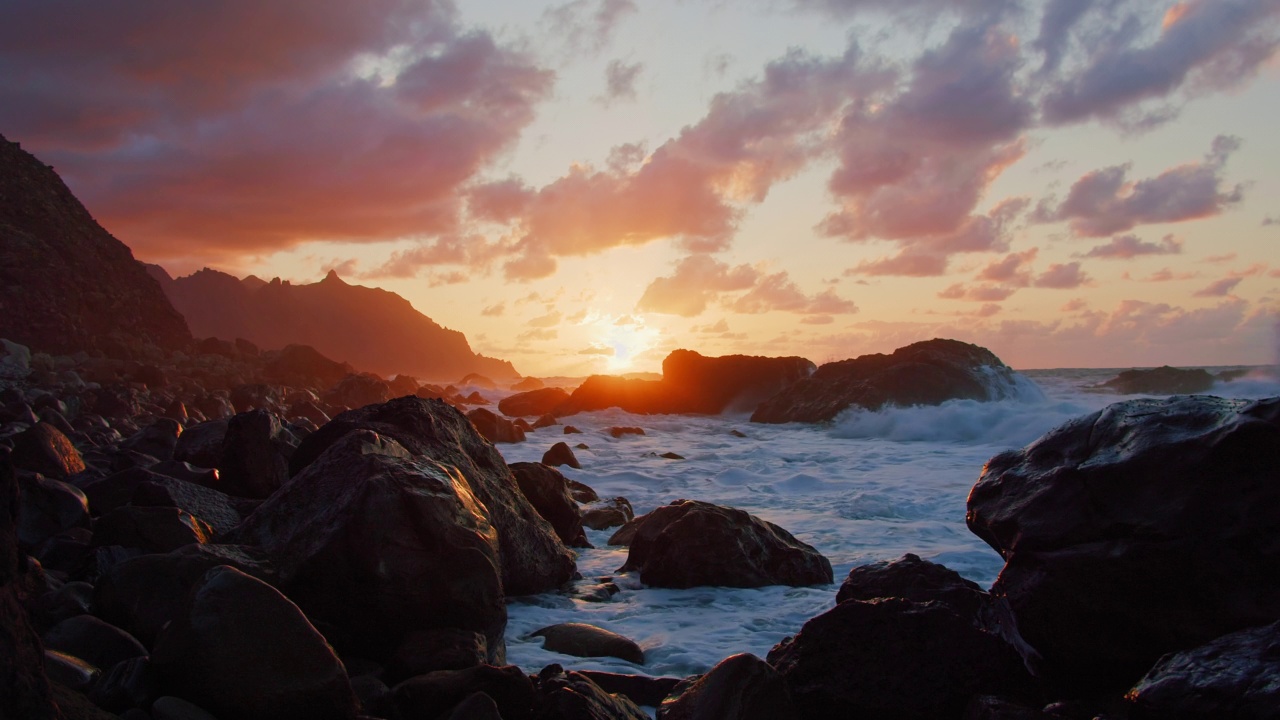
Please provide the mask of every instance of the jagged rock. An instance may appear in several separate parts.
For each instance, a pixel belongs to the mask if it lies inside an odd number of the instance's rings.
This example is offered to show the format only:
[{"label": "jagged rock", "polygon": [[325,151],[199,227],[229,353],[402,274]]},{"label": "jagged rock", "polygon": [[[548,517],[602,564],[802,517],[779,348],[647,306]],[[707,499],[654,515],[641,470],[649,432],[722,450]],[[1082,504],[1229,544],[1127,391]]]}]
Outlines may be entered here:
[{"label": "jagged rock", "polygon": [[638,571],[642,582],[655,587],[685,588],[706,585],[738,587],[759,587],[769,585],[787,585],[800,586],[832,583],[833,579],[830,562],[809,545],[801,542],[780,527],[739,510],[691,500],[679,500],[648,513],[638,527],[630,545],[627,561],[619,572]]},{"label": "jagged rock", "polygon": [[825,422],[849,407],[877,410],[885,406],[937,405],[954,398],[987,401],[1016,397],[1023,392],[1015,373],[987,349],[954,340],[934,339],[897,349],[891,355],[875,354],[824,364],[809,377],[797,382],[760,404],[751,417],[752,423]]},{"label": "jagged rock", "polygon": [[229,541],[261,546],[279,570],[278,586],[301,607],[339,650],[376,660],[388,659],[409,632],[447,627],[485,634],[492,661],[502,661],[505,620],[497,535],[485,506],[479,503],[467,481],[456,468],[414,456],[394,440],[363,429],[344,435],[255,511],[228,537]]},{"label": "jagged rock", "polygon": [[11,461],[17,468],[39,473],[54,479],[61,480],[85,470],[85,463],[79,452],[65,434],[50,424],[41,422],[34,425],[15,436]]},{"label": "jagged rock", "polygon": [[637,705],[658,707],[663,701],[681,681],[679,678],[663,677],[651,677],[640,675],[631,675],[600,671],[582,670],[578,673],[589,679],[607,693],[624,696]]},{"label": "jagged rock", "polygon": [[[634,519],[634,513],[630,502],[624,497],[615,497],[610,499],[601,500],[585,505],[582,510],[582,524],[594,530],[602,530],[610,528],[623,526]],[[614,544],[611,537],[610,544]]]},{"label": "jagged rock", "polygon": [[[640,526],[648,515],[633,518],[626,522],[614,533],[613,533],[606,543],[610,546],[629,546],[633,540]],[[584,522],[587,514],[584,513]]]},{"label": "jagged rock", "polygon": [[230,422],[229,417],[211,420],[185,428],[176,443],[173,456],[175,461],[187,462],[198,467],[216,468],[222,460],[222,448]]},{"label": "jagged rock", "polygon": [[35,476],[25,477],[19,482],[20,492],[18,501],[14,506],[18,511],[17,540],[22,548],[32,548],[69,529],[89,527],[90,521],[87,499],[79,489],[67,483]]},{"label": "jagged rock", "polygon": [[576,389],[570,398],[554,411],[560,417],[614,406],[636,414],[675,413],[717,414],[732,409],[749,409],[813,372],[814,364],[800,357],[773,358],[737,355],[708,358],[690,350],[675,350],[663,361],[663,380],[653,381],[607,376],[591,376]]},{"label": "jagged rock", "polygon": [[300,441],[277,417],[264,409],[237,414],[229,421],[223,442],[221,458],[218,464],[222,491],[232,495],[251,498],[266,498],[278,489],[289,478],[289,460]]},{"label": "jagged rock", "polygon": [[1140,394],[1163,395],[1204,393],[1211,390],[1216,380],[1214,376],[1204,369],[1181,369],[1167,366],[1152,369],[1133,369],[1120,372],[1116,377],[1101,385],[1120,394]]},{"label": "jagged rock", "polygon": [[277,386],[258,383],[251,384],[241,384],[232,388],[229,395],[229,400],[237,413],[245,413],[259,409],[278,414],[280,410],[281,394]]},{"label": "jagged rock", "polygon": [[531,426],[534,431],[545,427],[551,427],[559,424],[558,420],[554,415],[548,414],[544,414],[537,419]]},{"label": "jagged rock", "polygon": [[230,497],[216,490],[162,475],[136,485],[128,503],[138,507],[163,507],[176,508],[188,513],[209,526],[214,534],[226,533],[241,523],[244,517]]},{"label": "jagged rock", "polygon": [[616,633],[586,623],[562,623],[535,630],[530,636],[545,638],[544,649],[551,651],[579,657],[614,657],[640,665],[644,665],[644,653],[640,646],[632,640]]},{"label": "jagged rock", "polygon": [[560,472],[545,464],[523,462],[510,464],[510,469],[522,493],[530,502],[538,513],[551,524],[561,541],[569,547],[591,547],[585,536],[579,507],[570,494],[567,480]]},{"label": "jagged rock", "polygon": [[1023,449],[992,457],[968,498],[968,527],[1007,560],[992,593],[1007,598],[1022,636],[1044,658],[1039,670],[1048,676],[1068,678],[1079,687],[1128,688],[1165,652],[1197,645],[1232,631],[1280,618],[1280,547],[1273,542],[1280,519],[1280,487],[1275,480],[1280,461],[1280,397],[1250,402],[1203,396],[1127,400],[1058,427]]},{"label": "jagged rock", "polygon": [[525,432],[508,419],[497,415],[485,408],[476,408],[467,412],[466,416],[472,423],[481,436],[493,443],[511,443],[522,442],[526,440]]},{"label": "jagged rock", "polygon": [[543,465],[555,467],[566,465],[572,468],[582,468],[580,463],[567,443],[563,442],[557,442],[545,452],[541,461]]},{"label": "jagged rock", "polygon": [[126,246],[106,232],[72,194],[51,167],[0,136],[0,308],[0,336],[38,351],[65,354],[97,349],[117,358],[132,355],[146,344],[176,350],[192,340],[184,320]]},{"label": "jagged rock", "polygon": [[578,672],[564,671],[558,664],[552,664],[540,671],[536,679],[536,685],[539,698],[540,717],[568,720],[646,720],[647,716],[626,697],[607,693],[586,676]]},{"label": "jagged rock", "polygon": [[456,383],[461,387],[477,387],[489,390],[496,390],[499,386],[490,378],[478,373],[473,372],[465,375]]},{"label": "jagged rock", "polygon": [[343,406],[351,408],[359,408],[368,405],[386,402],[391,396],[390,388],[386,382],[376,375],[371,373],[358,373],[349,375],[337,383],[324,397],[326,403],[333,406]]},{"label": "jagged rock", "polygon": [[153,423],[135,433],[121,443],[121,447],[145,454],[161,460],[172,460],[182,429],[178,422],[165,418],[159,418]]},{"label": "jagged rock", "polygon": [[1017,652],[1000,638],[976,627],[973,622],[939,602],[919,603],[898,599],[883,599],[870,602],[849,600],[806,622],[797,636],[785,640],[770,651],[767,660],[784,677],[798,711],[802,717],[888,717],[926,720],[961,716],[972,696],[984,694],[1014,694],[1028,691],[1033,685]]},{"label": "jagged rock", "polygon": [[137,639],[123,630],[90,615],[79,615],[63,621],[50,629],[42,637],[45,647],[77,657],[95,667],[108,670],[118,663],[132,658],[146,656],[149,652]]},{"label": "jagged rock", "polygon": [[463,670],[433,672],[406,680],[393,688],[390,702],[398,718],[435,718],[443,715],[475,693],[484,693],[494,700],[504,720],[534,720],[533,710],[537,697],[532,681],[516,666],[496,667],[487,664]]},{"label": "jagged rock", "polygon": [[30,363],[31,353],[27,346],[4,339],[0,339],[0,385],[19,382],[26,379],[31,372]]},{"label": "jagged rock", "polygon": [[566,425],[563,430],[563,434],[567,435],[572,434],[581,434],[582,431],[571,425]]},{"label": "jagged rock", "polygon": [[1126,696],[1133,705],[1133,717],[1137,720],[1208,720],[1222,718],[1257,720],[1280,717],[1280,621],[1269,625],[1237,631],[1198,647],[1169,654],[1161,658]]},{"label": "jagged rock", "polygon": [[289,717],[343,720],[354,720],[357,704],[342,664],[299,608],[269,585],[230,567],[217,567],[208,571],[193,590],[186,605],[159,637],[152,658],[163,691],[194,702],[219,717],[270,720]]},{"label": "jagged rock", "polygon": [[976,617],[988,601],[988,595],[977,585],[942,565],[925,560],[914,554],[909,553],[895,560],[878,562],[853,568],[839,589],[836,599],[837,603],[849,600],[872,600],[880,598],[900,598],[917,602],[937,601],[949,606],[963,617]]},{"label": "jagged rock", "polygon": [[211,541],[213,532],[207,523],[175,507],[147,507],[123,506],[99,518],[95,524],[91,547],[116,546],[141,549],[149,553],[166,553],[192,543],[202,544]]},{"label": "jagged rock", "polygon": [[346,434],[359,429],[368,429],[395,440],[416,458],[427,459],[455,468],[490,514],[490,519],[497,531],[501,550],[503,587],[507,596],[538,593],[556,588],[571,578],[575,568],[572,554],[558,538],[550,524],[540,516],[520,491],[505,461],[495,448],[481,437],[465,416],[441,401],[404,396],[384,404],[345,412],[302,441],[291,461],[291,472],[298,473],[328,447]]},{"label": "jagged rock", "polygon": [[661,720],[795,720],[799,718],[792,703],[786,683],[774,668],[759,658],[747,652],[726,658],[696,680],[662,700],[656,716]]},{"label": "jagged rock", "polygon": [[566,477],[566,484],[573,499],[580,503],[588,503],[593,502],[599,499],[598,495],[594,489],[587,485],[578,481]]},{"label": "jagged rock", "polygon": [[505,415],[512,417],[521,417],[542,416],[553,412],[570,398],[570,394],[561,388],[552,387],[533,390],[512,395],[500,401],[498,405],[499,411]]},{"label": "jagged rock", "polygon": [[279,350],[264,368],[264,376],[270,381],[290,386],[324,388],[332,387],[354,372],[350,364],[337,362],[326,357],[314,348],[307,345],[290,344]]}]

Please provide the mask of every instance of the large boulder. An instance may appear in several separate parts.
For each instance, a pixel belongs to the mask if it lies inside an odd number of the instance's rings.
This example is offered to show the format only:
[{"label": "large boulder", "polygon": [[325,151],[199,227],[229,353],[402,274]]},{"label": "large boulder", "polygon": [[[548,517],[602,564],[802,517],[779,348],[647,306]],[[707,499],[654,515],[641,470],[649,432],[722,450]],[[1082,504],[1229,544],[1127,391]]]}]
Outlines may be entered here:
[{"label": "large boulder", "polygon": [[406,635],[447,627],[483,633],[493,662],[503,660],[506,616],[500,570],[497,532],[466,478],[454,467],[411,454],[396,441],[365,429],[344,435],[248,517],[229,537],[230,541],[261,546],[279,570],[277,584],[341,651],[377,660],[391,658]]},{"label": "large boulder", "polygon": [[349,375],[337,383],[324,397],[325,402],[332,406],[343,406],[353,408],[384,402],[391,397],[390,387],[382,378],[372,373],[359,373]]},{"label": "large boulder", "polygon": [[1000,695],[1027,691],[1032,683],[1017,652],[999,637],[975,626],[972,620],[937,602],[917,603],[900,599],[883,599],[870,602],[849,600],[806,622],[799,633],[774,647],[766,659],[784,678],[801,717],[876,717],[928,720],[960,717],[974,695]]},{"label": "large boulder", "polygon": [[491,443],[515,443],[525,441],[526,435],[524,430],[507,418],[500,416],[485,408],[476,408],[467,412],[467,417],[475,427],[478,433]]},{"label": "large boulder", "polygon": [[770,585],[804,586],[832,583],[833,577],[830,562],[812,547],[796,539],[784,529],[740,510],[692,500],[679,500],[648,513],[639,524],[630,545],[627,561],[619,572],[638,571],[642,582],[655,587],[684,588],[706,585],[738,587],[758,587]]},{"label": "large boulder", "polygon": [[937,405],[952,399],[990,401],[1016,397],[1029,390],[1027,384],[987,349],[955,340],[933,339],[897,349],[891,355],[873,354],[825,364],[808,377],[788,387],[759,405],[751,417],[752,423],[826,422],[847,408],[854,407],[877,410],[885,406]]},{"label": "large boulder", "polygon": [[503,399],[498,404],[499,411],[506,415],[512,417],[519,417],[542,416],[552,412],[558,407],[569,399],[570,394],[561,388],[555,387],[550,387],[521,392]]},{"label": "large boulder", "polygon": [[428,459],[456,469],[489,513],[490,520],[497,531],[501,551],[503,587],[506,595],[534,594],[557,588],[571,578],[575,570],[574,557],[559,539],[551,525],[541,517],[521,492],[502,455],[478,434],[470,421],[455,409],[441,401],[402,396],[386,403],[344,412],[303,440],[291,461],[290,472],[299,473],[323,451],[343,436],[358,429],[369,429],[394,440],[417,458]]},{"label": "large boulder", "polygon": [[218,466],[221,482],[220,489],[227,494],[250,498],[266,498],[278,489],[289,478],[289,460],[299,441],[292,431],[275,414],[259,409],[238,414],[230,419],[223,441],[221,456]]},{"label": "large boulder", "polygon": [[511,464],[510,468],[522,494],[527,498],[540,515],[550,523],[563,543],[571,547],[590,547],[584,532],[580,508],[570,493],[567,479],[556,469],[540,463],[519,462]]},{"label": "large boulder", "polygon": [[11,459],[13,464],[17,468],[40,473],[48,477],[61,480],[85,470],[85,463],[81,455],[69,439],[51,423],[39,422],[15,436]]},{"label": "large boulder", "polygon": [[19,481],[20,492],[18,502],[15,506],[18,510],[17,538],[22,548],[29,549],[65,531],[75,528],[88,528],[90,524],[88,502],[83,492],[71,484],[38,476],[27,476]]},{"label": "large boulder", "polygon": [[578,672],[566,671],[559,665],[553,663],[540,671],[535,679],[538,696],[539,718],[563,720],[647,720],[647,715],[625,696],[607,693],[588,677]]},{"label": "large boulder", "polygon": [[1220,718],[1259,720],[1280,717],[1280,622],[1264,626],[1237,631],[1198,647],[1166,655],[1149,671],[1127,695],[1133,706],[1132,716],[1140,720],[1210,720]]},{"label": "large boulder", "polygon": [[221,463],[223,444],[227,434],[230,422],[229,416],[216,419],[186,427],[178,439],[174,448],[173,459],[179,462],[187,462],[198,467],[215,468]]},{"label": "large boulder", "polygon": [[555,409],[555,415],[562,416],[614,407],[638,414],[673,413],[716,414],[735,409],[749,409],[814,372],[814,363],[796,356],[775,358],[737,355],[708,358],[690,350],[675,350],[664,360],[662,380],[655,381],[606,376],[592,376],[580,385],[568,400]]},{"label": "large boulder", "polygon": [[1197,645],[1229,632],[1280,618],[1280,485],[1280,397],[1251,402],[1202,396],[1128,400],[1067,423],[1020,450],[1005,452],[990,460],[968,498],[968,527],[1005,557],[1006,563],[991,593],[1007,599],[1023,637],[1043,658],[1042,673],[1111,689],[1129,687],[1164,653]]},{"label": "large boulder", "polygon": [[561,623],[535,630],[530,636],[544,638],[544,649],[578,657],[615,657],[640,665],[644,664],[644,651],[635,641],[616,633],[593,625],[582,623]]},{"label": "large boulder", "polygon": [[1106,382],[1102,386],[1121,394],[1140,394],[1163,395],[1204,393],[1212,388],[1217,378],[1204,369],[1181,369],[1168,366],[1152,369],[1133,369],[1120,372],[1116,377]]},{"label": "large boulder", "polygon": [[230,567],[222,566],[209,570],[193,590],[186,605],[157,641],[152,659],[163,692],[195,703],[219,717],[252,720],[277,720],[281,718],[355,720],[357,704],[343,665],[321,635],[298,608],[271,586]]},{"label": "large boulder", "polygon": [[765,661],[749,653],[741,653],[725,659],[705,674],[685,686],[678,686],[670,696],[661,701],[657,716],[661,720],[799,720],[786,684],[780,674]]},{"label": "large boulder", "polygon": [[942,565],[925,560],[914,554],[909,553],[892,561],[884,561],[852,568],[837,594],[836,603],[852,600],[867,601],[882,598],[900,598],[918,602],[938,601],[951,607],[958,613],[967,617],[976,617],[989,602],[988,595],[977,584],[965,579],[956,572]]}]

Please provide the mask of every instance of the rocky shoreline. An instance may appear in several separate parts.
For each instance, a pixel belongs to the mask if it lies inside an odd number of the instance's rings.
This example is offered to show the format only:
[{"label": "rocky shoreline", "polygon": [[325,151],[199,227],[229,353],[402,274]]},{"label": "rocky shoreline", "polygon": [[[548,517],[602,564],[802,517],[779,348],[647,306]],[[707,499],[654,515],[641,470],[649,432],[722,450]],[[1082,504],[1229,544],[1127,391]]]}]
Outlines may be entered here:
[{"label": "rocky shoreline", "polygon": [[[35,354],[7,343],[8,387],[0,393],[0,655],[4,717],[249,718],[641,718],[646,705],[666,719],[845,717],[936,718],[1063,718],[1274,717],[1280,710],[1280,578],[1280,399],[1245,402],[1202,396],[1126,401],[1058,428],[1029,446],[991,459],[969,497],[968,526],[1005,558],[1005,569],[990,590],[915,555],[851,570],[832,607],[762,657],[733,655],[699,677],[664,679],[548,667],[533,675],[505,664],[506,597],[568,590],[584,528],[620,528],[610,542],[630,546],[626,570],[651,587],[832,584],[830,562],[782,528],[733,508],[684,499],[634,519],[625,498],[604,499],[550,467],[573,460],[568,444],[538,462],[507,465],[490,440],[500,433],[569,432],[554,418],[534,425],[483,409],[483,393],[357,373],[304,347],[262,353],[249,344],[207,341],[182,352],[142,348],[132,360]],[[636,643],[590,625],[567,623],[535,632],[562,654],[644,659]]]}]

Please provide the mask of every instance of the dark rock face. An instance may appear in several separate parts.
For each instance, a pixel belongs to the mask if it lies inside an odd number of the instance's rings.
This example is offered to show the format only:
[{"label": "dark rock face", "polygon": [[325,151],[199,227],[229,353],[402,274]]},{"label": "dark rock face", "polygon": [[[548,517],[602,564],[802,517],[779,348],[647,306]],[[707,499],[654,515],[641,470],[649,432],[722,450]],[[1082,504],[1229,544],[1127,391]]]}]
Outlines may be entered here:
[{"label": "dark rock face", "polygon": [[507,595],[533,594],[556,588],[571,578],[575,568],[572,554],[558,538],[550,524],[540,516],[520,491],[502,456],[476,432],[471,422],[459,412],[441,401],[402,397],[383,404],[345,412],[303,440],[291,461],[291,472],[298,473],[325,449],[344,435],[358,429],[368,429],[395,440],[417,458],[428,459],[457,469],[479,500],[488,508],[491,522],[497,530],[501,550],[503,587]]},{"label": "dark rock face", "polygon": [[1014,396],[1018,392],[1015,374],[992,353],[981,347],[953,340],[933,339],[900,348],[889,355],[873,354],[822,365],[809,377],[801,380],[761,404],[750,418],[753,423],[826,422],[850,406],[876,410],[886,405],[936,405],[952,399],[995,400]]},{"label": "dark rock face", "polygon": [[350,720],[356,716],[356,702],[343,666],[327,643],[295,605],[268,584],[228,567],[218,567],[209,571],[195,588],[186,607],[158,639],[152,659],[165,693],[188,699],[219,717],[271,720],[289,717]]},{"label": "dark rock face", "polygon": [[100,226],[50,167],[0,136],[0,308],[0,336],[30,347],[33,351],[61,354],[99,350],[116,357],[130,355],[134,348],[149,345],[177,349],[192,341],[184,318],[173,308],[158,284],[133,257],[129,249]]},{"label": "dark rock face", "polygon": [[222,458],[222,449],[229,425],[229,416],[187,427],[178,439],[174,451],[174,460],[181,462],[188,462],[198,467],[213,468],[218,466]]},{"label": "dark rock face", "polygon": [[784,679],[772,666],[754,655],[743,653],[725,659],[695,681],[674,693],[662,702],[657,715],[660,720],[799,720]]},{"label": "dark rock face", "polygon": [[492,443],[513,443],[526,441],[525,431],[511,421],[484,408],[476,408],[467,412],[466,416],[472,423],[481,436]]},{"label": "dark rock face", "polygon": [[90,615],[80,615],[63,621],[46,632],[42,638],[47,649],[63,652],[85,661],[97,668],[108,670],[117,663],[133,658],[147,655],[148,651],[139,641],[126,632]]},{"label": "dark rock face", "polygon": [[282,486],[289,476],[289,460],[298,444],[298,440],[279,418],[266,410],[255,410],[238,414],[229,420],[224,438],[218,468],[221,474],[221,490],[232,495],[251,498],[266,498]]},{"label": "dark rock face", "polygon": [[586,676],[578,672],[564,671],[559,665],[553,664],[543,669],[536,678],[536,685],[539,695],[539,718],[554,718],[566,720],[644,720],[648,717],[633,703],[625,697],[607,693]]},{"label": "dark rock face", "polygon": [[570,447],[564,442],[557,442],[543,455],[542,464],[549,466],[557,466],[566,465],[572,468],[581,468],[581,465]]},{"label": "dark rock face", "polygon": [[1103,383],[1103,387],[1109,388],[1120,394],[1141,394],[1164,395],[1204,393],[1211,389],[1215,381],[1215,377],[1204,369],[1181,369],[1168,366],[1152,369],[1136,369],[1123,371],[1111,380]]},{"label": "dark rock face", "polygon": [[1164,656],[1126,696],[1133,704],[1133,717],[1139,720],[1208,720],[1218,718],[1257,720],[1280,717],[1280,641],[1280,622],[1229,634],[1202,646]]},{"label": "dark rock face", "polygon": [[898,559],[870,564],[853,568],[839,589],[836,599],[837,603],[849,600],[872,600],[880,598],[900,598],[918,602],[937,601],[949,606],[964,617],[976,617],[989,598],[979,586],[942,565],[925,560],[916,555],[909,553]]},{"label": "dark rock face", "polygon": [[79,452],[65,435],[51,424],[40,422],[18,434],[14,439],[14,446],[11,459],[15,467],[39,473],[51,478],[60,480],[85,470],[85,464]]},{"label": "dark rock face", "polygon": [[121,507],[98,519],[94,527],[92,547],[115,546],[140,549],[149,553],[166,553],[193,543],[204,544],[212,538],[212,529],[204,522],[186,512],[175,507],[139,507],[130,505]]},{"label": "dark rock face", "polygon": [[897,598],[867,602],[849,600],[806,622],[799,634],[780,643],[768,654],[768,661],[785,679],[801,717],[873,717],[930,719],[961,716],[973,695],[1018,693],[1030,687],[1030,679],[1017,652],[998,637],[975,627],[972,621],[940,603],[915,603]]},{"label": "dark rock face", "polygon": [[1280,613],[1280,548],[1274,540],[1280,525],[1280,490],[1275,471],[1280,465],[1280,398],[1249,402],[1200,396],[1125,401],[1062,425],[1025,448],[992,457],[969,497],[967,519],[970,529],[999,552],[1007,562],[991,593],[1007,598],[1023,637],[1044,657],[1044,673],[1106,688],[1129,688],[1163,653],[1196,645],[1235,630],[1273,621]]},{"label": "dark rock face", "polygon": [[640,665],[644,665],[644,652],[636,642],[622,635],[586,623],[563,623],[542,628],[533,632],[531,636],[545,638],[544,648],[551,651],[579,657],[615,657]]},{"label": "dark rock face", "polygon": [[482,665],[458,671],[438,671],[412,678],[397,685],[393,690],[390,702],[395,711],[395,717],[412,718],[440,718],[452,708],[476,693],[488,695],[496,704],[503,720],[532,720],[537,697],[533,682],[516,666],[499,667]]},{"label": "dark rock face", "polygon": [[359,373],[349,375],[332,388],[325,396],[325,402],[332,406],[343,406],[351,408],[357,408],[372,404],[386,402],[391,396],[390,389],[387,383],[379,377],[371,373]]},{"label": "dark rock face", "polygon": [[[634,520],[634,511],[629,501],[624,497],[614,497],[614,498],[595,501],[582,508],[582,524],[594,530],[602,530],[614,527],[621,527]],[[610,544],[614,544],[611,537]]]},{"label": "dark rock face", "polygon": [[637,705],[658,707],[682,680],[678,678],[666,677],[651,677],[640,675],[631,675],[599,671],[583,670],[579,673],[588,678],[606,692],[627,697]]},{"label": "dark rock face", "polygon": [[88,528],[90,521],[87,499],[81,491],[68,483],[36,477],[24,477],[19,483],[20,491],[19,500],[15,507],[18,511],[17,538],[21,548],[31,548],[65,531],[75,528]]},{"label": "dark rock face", "polygon": [[510,468],[520,490],[539,514],[551,524],[560,540],[570,547],[590,547],[585,536],[579,507],[570,494],[567,479],[558,471],[544,464],[523,462],[510,464]]},{"label": "dark rock face", "polygon": [[657,587],[684,588],[706,585],[738,587],[759,587],[769,585],[787,585],[800,586],[832,583],[833,577],[830,562],[810,546],[796,539],[784,529],[740,510],[692,500],[679,500],[648,513],[640,523],[631,542],[627,561],[619,572],[639,571],[641,582]]},{"label": "dark rock face", "polygon": [[688,350],[675,350],[663,361],[663,380],[653,381],[604,376],[591,376],[577,389],[567,401],[553,411],[559,416],[614,407],[638,414],[679,413],[718,414],[730,409],[749,409],[813,372],[815,364],[797,356],[774,358],[738,355],[709,358]]},{"label": "dark rock face", "polygon": [[296,387],[330,388],[337,384],[344,378],[354,373],[354,369],[347,363],[336,362],[326,357],[314,348],[307,345],[290,344],[284,347],[269,360],[264,369],[264,376],[273,382]]},{"label": "dark rock face", "polygon": [[228,539],[262,547],[279,570],[278,584],[340,650],[377,660],[389,658],[407,633],[445,627],[479,632],[486,636],[492,660],[501,661],[506,614],[501,582],[497,535],[485,506],[478,503],[466,479],[455,468],[412,455],[394,440],[364,429],[346,434],[250,515]]},{"label": "dark rock face", "polygon": [[513,417],[522,417],[541,416],[551,413],[570,398],[570,394],[561,388],[552,387],[537,389],[512,395],[500,401],[498,405],[500,411],[505,415]]}]

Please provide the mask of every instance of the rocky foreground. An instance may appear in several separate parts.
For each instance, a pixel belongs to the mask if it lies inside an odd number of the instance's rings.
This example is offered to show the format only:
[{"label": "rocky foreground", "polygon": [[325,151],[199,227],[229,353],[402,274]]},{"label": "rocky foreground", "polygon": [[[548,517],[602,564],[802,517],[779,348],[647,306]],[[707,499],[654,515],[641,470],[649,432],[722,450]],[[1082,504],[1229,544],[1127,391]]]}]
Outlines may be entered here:
[{"label": "rocky foreground", "polygon": [[[735,509],[684,499],[635,519],[625,498],[602,499],[551,466],[577,462],[568,443],[556,443],[541,463],[506,464],[492,444],[544,431],[566,439],[573,429],[548,416],[531,425],[488,410],[481,394],[358,373],[303,346],[265,354],[248,345],[210,341],[188,354],[159,352],[137,360],[33,355],[8,342],[0,361],[10,386],[0,391],[0,711],[4,718],[427,718],[640,719],[647,704],[664,719],[849,718],[1265,718],[1280,710],[1280,399],[1249,402],[1197,396],[1123,402],[1058,428],[1025,448],[991,459],[969,497],[968,522],[1007,562],[994,587],[983,589],[945,568],[912,555],[850,571],[829,609],[761,658],[737,654],[696,678],[649,678],[548,667],[532,675],[504,663],[507,596],[572,591],[605,602],[617,588],[576,586],[573,548],[586,545],[583,528],[620,528],[609,542],[630,547],[624,568],[650,587],[826,585],[834,581],[827,559],[780,527]],[[643,665],[643,649],[603,628],[571,622],[537,630],[549,649],[573,656],[613,656]]]}]

